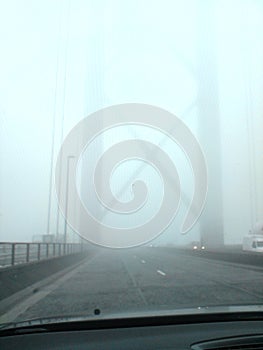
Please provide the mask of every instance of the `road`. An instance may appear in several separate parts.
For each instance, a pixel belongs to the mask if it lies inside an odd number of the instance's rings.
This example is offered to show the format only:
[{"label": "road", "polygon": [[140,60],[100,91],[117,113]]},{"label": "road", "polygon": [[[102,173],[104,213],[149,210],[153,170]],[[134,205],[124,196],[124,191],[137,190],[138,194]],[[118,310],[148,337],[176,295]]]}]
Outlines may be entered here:
[{"label": "road", "polygon": [[35,318],[65,315],[81,315],[90,316],[94,314],[94,309],[100,309],[102,314],[161,309],[172,309],[190,307],[203,307],[217,305],[263,304],[263,268],[249,266],[203,258],[192,255],[179,254],[164,248],[138,248],[126,250],[99,250],[95,256],[88,258],[79,266],[52,284],[46,286],[36,292],[34,296],[28,299],[19,310],[11,313],[16,321]]}]

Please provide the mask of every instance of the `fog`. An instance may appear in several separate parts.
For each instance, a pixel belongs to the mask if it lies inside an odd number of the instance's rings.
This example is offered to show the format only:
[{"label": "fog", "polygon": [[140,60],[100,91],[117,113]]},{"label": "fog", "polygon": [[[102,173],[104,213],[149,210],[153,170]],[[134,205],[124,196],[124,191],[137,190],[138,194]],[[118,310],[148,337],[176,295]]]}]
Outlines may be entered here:
[{"label": "fog", "polygon": [[[174,114],[184,122],[200,143],[206,159],[208,174],[208,193],[204,211],[194,227],[185,235],[180,234],[180,227],[192,197],[194,185],[191,167],[181,148],[161,132],[141,126],[128,125],[109,130],[95,139],[83,153],[78,168],[78,191],[83,202],[90,212],[106,225],[126,228],[140,225],[151,218],[161,205],[163,191],[161,174],[154,168],[139,160],[130,160],[117,167],[111,179],[111,190],[120,201],[126,202],[132,199],[131,185],[137,178],[146,182],[148,189],[147,202],[141,211],[125,216],[110,212],[101,206],[92,187],[92,171],[100,156],[112,145],[126,139],[143,139],[160,146],[174,162],[180,178],[182,195],[179,210],[171,226],[151,244],[184,244],[201,239],[208,245],[238,244],[256,222],[263,219],[263,170],[262,165],[263,95],[263,1],[101,1],[2,1],[0,13],[0,38],[1,43],[0,86],[1,149],[0,156],[0,241],[31,241],[34,235],[49,233],[63,235],[65,220],[58,208],[54,184],[55,168],[58,152],[66,135],[81,120],[101,108],[122,103],[143,103],[160,107]],[[67,241],[78,241],[78,235],[68,226]]]}]

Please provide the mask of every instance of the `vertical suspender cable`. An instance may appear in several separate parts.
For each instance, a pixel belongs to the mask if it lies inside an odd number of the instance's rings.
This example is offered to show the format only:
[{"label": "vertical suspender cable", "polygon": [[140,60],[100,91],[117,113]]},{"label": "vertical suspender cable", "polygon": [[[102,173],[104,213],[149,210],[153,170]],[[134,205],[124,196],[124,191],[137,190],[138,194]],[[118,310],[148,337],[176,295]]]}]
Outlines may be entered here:
[{"label": "vertical suspender cable", "polygon": [[[47,228],[46,233],[49,234],[50,232],[51,211],[52,197],[53,168],[54,156],[55,133],[55,125],[56,113],[57,99],[58,79],[59,56],[59,53],[61,41],[61,37],[59,37],[56,61],[56,68],[55,87],[54,102],[53,106],[53,110],[52,131],[51,152],[50,161],[50,165],[49,184],[49,188],[48,205],[47,224]],[[60,36],[61,22],[61,14],[60,12],[59,27],[59,34]]]},{"label": "vertical suspender cable", "polygon": [[[61,135],[60,144],[62,144],[64,135],[64,129],[65,109],[65,100],[66,90],[67,70],[67,60],[68,52],[69,32],[69,24],[70,10],[70,6],[71,0],[68,1],[68,6],[66,24],[66,33],[65,54],[65,66],[64,71],[63,92],[63,98],[62,103],[63,107],[62,109],[61,130]],[[56,231],[56,235],[58,238],[59,234],[60,216],[60,211],[58,203],[57,206],[57,210]],[[60,165],[59,170],[60,168],[59,175],[59,195],[60,197],[61,185],[61,156],[60,161]]]}]

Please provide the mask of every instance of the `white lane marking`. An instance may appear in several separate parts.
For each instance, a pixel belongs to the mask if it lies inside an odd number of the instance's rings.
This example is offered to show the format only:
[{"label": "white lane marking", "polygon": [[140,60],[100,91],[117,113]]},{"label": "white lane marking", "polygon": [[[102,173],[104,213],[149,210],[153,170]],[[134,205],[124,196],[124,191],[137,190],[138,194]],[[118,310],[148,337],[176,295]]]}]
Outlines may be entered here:
[{"label": "white lane marking", "polygon": [[157,270],[157,274],[158,273],[163,276],[166,276],[166,273],[160,270]]},{"label": "white lane marking", "polygon": [[148,304],[145,297],[144,297],[143,293],[138,284],[135,278],[130,270],[130,266],[122,259],[122,261],[131,280],[134,286],[138,292],[138,293],[140,296],[142,300],[145,305],[149,305]]},{"label": "white lane marking", "polygon": [[144,265],[146,263],[145,260],[141,260],[141,261]]}]

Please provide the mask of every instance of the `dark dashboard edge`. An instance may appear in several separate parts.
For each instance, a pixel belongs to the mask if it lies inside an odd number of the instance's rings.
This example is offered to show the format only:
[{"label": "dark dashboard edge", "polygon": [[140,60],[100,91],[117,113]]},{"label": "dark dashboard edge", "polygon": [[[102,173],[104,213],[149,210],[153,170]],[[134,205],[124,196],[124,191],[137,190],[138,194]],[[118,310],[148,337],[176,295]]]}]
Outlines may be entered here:
[{"label": "dark dashboard edge", "polygon": [[58,322],[21,327],[4,329],[0,330],[0,337],[3,337],[17,335],[39,333],[46,333],[72,331],[91,330],[115,329],[141,327],[148,327],[191,324],[211,323],[245,321],[263,321],[263,312],[235,312],[231,313],[228,312],[224,313],[216,313],[192,315],[175,315],[153,316],[140,317],[107,319],[101,319],[66,322]]}]

